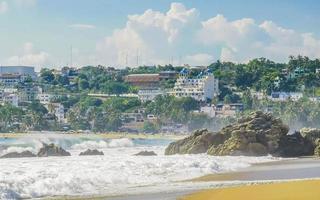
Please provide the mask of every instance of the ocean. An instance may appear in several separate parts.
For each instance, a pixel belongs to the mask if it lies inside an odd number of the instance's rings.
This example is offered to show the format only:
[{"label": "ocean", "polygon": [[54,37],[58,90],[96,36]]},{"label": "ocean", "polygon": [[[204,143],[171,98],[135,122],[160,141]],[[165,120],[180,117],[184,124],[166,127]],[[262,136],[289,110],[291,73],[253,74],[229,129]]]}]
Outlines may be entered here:
[{"label": "ocean", "polygon": [[[64,135],[52,134],[50,135],[40,135],[37,137],[23,137],[15,139],[0,139],[0,155],[10,152],[29,150],[36,153],[42,145],[42,142],[53,143],[62,147],[71,153],[71,157],[20,158],[4,159],[0,159],[0,199],[40,198],[39,197],[86,195],[118,195],[125,194],[131,191],[137,193],[141,192],[163,191],[170,190],[171,187],[179,183],[179,187],[188,184],[179,181],[190,179],[208,174],[232,171],[248,167],[255,163],[271,161],[276,159],[270,156],[261,157],[227,156],[220,157],[203,154],[195,155],[180,155],[164,156],[165,147],[173,140],[163,139],[131,139],[127,138],[115,139],[106,139],[93,136],[80,137]],[[78,156],[80,152],[90,149],[99,149],[104,152],[104,156]],[[133,155],[143,150],[154,151],[158,156],[135,156]],[[193,187],[189,183],[188,187]]]}]

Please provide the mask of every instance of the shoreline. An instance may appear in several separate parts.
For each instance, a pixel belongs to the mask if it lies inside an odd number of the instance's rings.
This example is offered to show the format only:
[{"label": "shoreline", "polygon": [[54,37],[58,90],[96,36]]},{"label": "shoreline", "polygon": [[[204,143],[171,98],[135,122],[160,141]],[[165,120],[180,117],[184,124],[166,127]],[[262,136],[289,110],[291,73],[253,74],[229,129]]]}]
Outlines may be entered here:
[{"label": "shoreline", "polygon": [[[234,188],[243,188],[252,186],[256,186],[264,188],[263,186],[279,184],[290,184],[302,181],[315,181],[320,184],[320,160],[313,157],[309,157],[305,158],[301,158],[256,164],[253,165],[235,172],[230,172],[218,174],[212,174],[189,180],[166,184],[166,186],[170,185],[171,190],[161,190],[157,192],[148,192],[152,186],[145,186],[144,192],[138,192],[133,188],[128,189],[124,194],[114,196],[112,195],[103,195],[73,196],[69,196],[46,198],[44,199],[63,199],[76,200],[83,199],[100,200],[104,199],[109,200],[147,200],[151,199],[158,200],[173,200],[177,199],[182,200],[202,200],[196,195],[204,195],[201,193],[211,194],[212,191],[216,192],[218,191],[222,191]],[[279,178],[278,174],[284,174],[284,170],[289,172],[284,176]],[[238,199],[247,199],[251,196],[243,196],[244,197]],[[206,196],[206,197],[201,199],[211,199]],[[220,200],[229,200],[223,198]]]},{"label": "shoreline", "polygon": [[100,133],[77,133],[55,132],[39,132],[35,133],[34,132],[30,133],[0,133],[0,139],[10,139],[26,137],[31,137],[48,136],[48,137],[52,136],[56,136],[77,137],[84,138],[91,137],[95,137],[103,139],[119,139],[123,138],[138,139],[167,139],[178,140],[186,137],[189,135],[182,135],[164,134],[158,133],[160,134],[155,134],[133,133],[120,132]]}]

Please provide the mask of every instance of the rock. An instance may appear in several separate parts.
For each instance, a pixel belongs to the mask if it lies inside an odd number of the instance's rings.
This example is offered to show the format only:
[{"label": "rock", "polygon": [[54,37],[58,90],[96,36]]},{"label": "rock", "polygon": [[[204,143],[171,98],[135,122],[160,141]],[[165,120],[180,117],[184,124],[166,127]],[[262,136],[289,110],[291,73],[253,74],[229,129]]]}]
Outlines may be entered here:
[{"label": "rock", "polygon": [[320,157],[320,139],[317,139],[315,143],[314,154],[314,156]]},{"label": "rock", "polygon": [[315,147],[312,141],[301,135],[300,132],[295,132],[294,134],[286,135],[281,138],[279,143],[278,154],[279,156],[286,157],[293,157],[306,156],[310,156],[314,154],[315,148]]},{"label": "rock", "polygon": [[89,149],[85,151],[80,153],[79,156],[84,156],[91,155],[89,156],[96,155],[103,155],[105,154],[101,151],[99,151],[96,149],[93,150]]},{"label": "rock", "polygon": [[165,155],[182,154],[196,154],[205,153],[208,149],[210,147],[214,144],[218,144],[224,141],[224,136],[220,134],[215,134],[210,132],[206,129],[201,129],[203,130],[198,130],[196,131],[190,136],[181,140],[176,141],[169,144],[169,145],[165,150]]},{"label": "rock", "polygon": [[16,158],[31,157],[35,157],[37,156],[30,151],[24,151],[20,153],[16,152],[14,152],[8,153],[0,157],[3,158]]},{"label": "rock", "polygon": [[312,128],[302,128],[300,131],[300,132],[302,136],[303,137],[307,139],[313,143],[315,146],[316,144],[316,142],[319,138],[320,140],[320,129]]},{"label": "rock", "polygon": [[288,133],[289,129],[286,125],[284,125],[280,119],[275,119],[272,115],[268,113],[264,113],[260,111],[257,111],[252,113],[247,117],[240,118],[237,123],[228,126],[217,132],[227,137],[222,143],[217,145],[213,145],[208,149],[207,153],[210,155],[222,156],[223,155],[236,155],[257,156],[261,156],[269,154],[274,154],[278,150],[280,138],[284,136]]},{"label": "rock", "polygon": [[172,143],[166,148],[165,155],[180,154],[194,154],[207,152],[210,155],[222,156],[223,155],[237,155],[260,156],[271,154],[276,154],[279,147],[280,138],[288,134],[289,128],[285,125],[284,125],[280,119],[274,118],[270,113],[264,113],[260,111],[256,111],[247,116],[240,119],[235,123],[225,127],[216,133],[210,132],[205,129],[196,131],[190,136],[184,139]]},{"label": "rock", "polygon": [[136,154],[133,155],[137,156],[157,156],[157,154],[153,151],[142,151]]},{"label": "rock", "polygon": [[43,147],[41,148],[40,149],[37,155],[39,157],[57,156],[71,156],[71,154],[62,148],[57,146],[54,144],[53,143],[48,145],[48,144],[43,143]]}]

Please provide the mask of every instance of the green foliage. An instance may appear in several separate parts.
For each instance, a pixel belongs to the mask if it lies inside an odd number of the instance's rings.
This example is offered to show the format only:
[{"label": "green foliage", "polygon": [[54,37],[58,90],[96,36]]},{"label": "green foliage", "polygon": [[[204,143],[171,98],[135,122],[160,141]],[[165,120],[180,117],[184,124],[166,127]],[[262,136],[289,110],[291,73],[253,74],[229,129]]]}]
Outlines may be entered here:
[{"label": "green foliage", "polygon": [[148,133],[153,133],[158,132],[160,128],[159,127],[156,123],[151,123],[153,122],[146,121],[145,123],[144,121],[143,128],[143,132]]},{"label": "green foliage", "polygon": [[199,109],[199,105],[197,101],[192,98],[189,97],[185,98],[176,98],[172,96],[162,96],[160,95],[156,97],[154,102],[151,102],[146,105],[146,112],[149,113],[153,114],[160,117],[163,121],[173,121],[179,123],[187,122],[190,112],[194,110],[198,110]]},{"label": "green foliage", "polygon": [[48,83],[52,83],[55,78],[53,72],[52,74],[52,70],[51,70],[44,68],[42,69],[41,69],[40,73],[40,77],[43,82]]}]

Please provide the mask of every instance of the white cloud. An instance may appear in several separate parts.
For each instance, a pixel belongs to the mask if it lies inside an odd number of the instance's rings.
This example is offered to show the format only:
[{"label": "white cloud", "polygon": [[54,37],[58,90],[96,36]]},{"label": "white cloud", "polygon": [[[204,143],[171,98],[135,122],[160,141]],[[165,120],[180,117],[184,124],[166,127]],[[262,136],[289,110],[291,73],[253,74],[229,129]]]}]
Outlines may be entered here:
[{"label": "white cloud", "polygon": [[168,12],[163,13],[149,9],[140,15],[129,15],[128,20],[125,27],[114,31],[112,35],[107,37],[102,41],[97,44],[98,58],[108,65],[125,65],[127,60],[129,65],[136,65],[137,56],[140,64],[166,64],[170,56],[177,56],[177,48],[181,42],[187,42],[182,39],[187,30],[192,30],[193,25],[196,21],[197,23],[198,13],[196,9],[186,9],[184,5],[180,3],[172,3]]},{"label": "white cloud", "polygon": [[8,10],[9,9],[8,4],[6,1],[1,1],[0,4],[0,14],[6,13]]},{"label": "white cloud", "polygon": [[211,55],[204,53],[198,53],[200,54],[187,55],[183,60],[184,62],[189,64],[192,65],[200,65],[205,66],[211,64],[213,61],[214,63],[214,57]]},{"label": "white cloud", "polygon": [[[263,57],[282,62],[287,60],[289,55],[295,55],[300,54],[311,57],[320,57],[320,40],[310,33],[300,33],[294,30],[284,28],[271,21],[265,21],[259,24],[253,18],[244,18],[230,21],[221,14],[204,21],[200,20],[198,11],[193,8],[188,10],[182,3],[172,3],[169,10],[164,13],[150,9],[141,14],[129,15],[125,27],[113,31],[112,35],[106,37],[97,43],[97,54],[96,59],[105,64],[123,66],[127,63],[131,66],[136,66],[138,57],[139,64],[165,64],[169,63],[172,57],[181,57],[184,63],[188,63],[194,65],[201,65],[208,64],[216,59],[220,59],[225,61],[246,62],[254,58]],[[215,58],[208,52],[220,52]]]},{"label": "white cloud", "polygon": [[69,26],[71,28],[83,30],[91,29],[95,29],[96,27],[94,25],[86,24],[73,24]]},{"label": "white cloud", "polygon": [[203,44],[212,47],[218,45],[222,46],[220,59],[228,61],[244,62],[257,57],[266,57],[278,61],[286,61],[289,55],[296,55],[300,54],[312,57],[320,57],[319,46],[320,40],[315,38],[313,34],[307,33],[300,33],[294,30],[284,28],[271,21],[266,21],[258,25],[252,18],[245,18],[233,21],[228,21],[223,15],[218,15],[202,23],[202,27],[198,34],[198,40]]},{"label": "white cloud", "polygon": [[25,43],[22,50],[22,54],[9,57],[7,61],[7,64],[10,65],[27,65],[36,66],[38,69],[49,63],[50,56],[47,52],[41,51],[36,51],[33,46],[33,44],[28,42],[29,43]]}]

